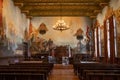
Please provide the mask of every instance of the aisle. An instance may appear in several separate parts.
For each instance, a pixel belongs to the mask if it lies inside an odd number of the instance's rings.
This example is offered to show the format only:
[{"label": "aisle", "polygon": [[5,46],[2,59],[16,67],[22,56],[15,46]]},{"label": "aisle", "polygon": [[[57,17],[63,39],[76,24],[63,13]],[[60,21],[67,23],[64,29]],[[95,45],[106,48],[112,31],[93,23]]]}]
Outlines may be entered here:
[{"label": "aisle", "polygon": [[74,74],[73,70],[73,66],[71,65],[64,66],[61,64],[58,64],[54,65],[54,68],[52,72],[49,77],[49,80],[79,80],[77,76]]}]

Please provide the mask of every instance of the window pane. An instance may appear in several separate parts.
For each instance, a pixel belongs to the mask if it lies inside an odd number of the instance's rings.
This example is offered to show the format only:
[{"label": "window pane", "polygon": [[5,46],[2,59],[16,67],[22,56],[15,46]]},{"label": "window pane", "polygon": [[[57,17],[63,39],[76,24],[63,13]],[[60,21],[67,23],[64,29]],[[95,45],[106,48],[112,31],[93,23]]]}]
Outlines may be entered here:
[{"label": "window pane", "polygon": [[108,19],[106,25],[107,23],[107,44],[108,54],[109,59],[110,57],[110,38],[109,25],[109,21]]}]

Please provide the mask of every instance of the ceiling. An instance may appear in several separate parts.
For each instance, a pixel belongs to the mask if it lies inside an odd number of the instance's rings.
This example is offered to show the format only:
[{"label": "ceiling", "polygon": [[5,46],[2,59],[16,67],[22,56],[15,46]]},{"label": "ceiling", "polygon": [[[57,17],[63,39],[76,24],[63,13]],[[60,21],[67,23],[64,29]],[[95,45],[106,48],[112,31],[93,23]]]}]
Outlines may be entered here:
[{"label": "ceiling", "polygon": [[22,13],[24,13],[29,17],[38,17],[43,16],[41,17],[46,16],[44,17],[49,16],[86,16],[91,18],[95,18],[97,14],[101,12],[104,7],[104,6],[108,5],[108,4],[110,0],[13,0],[14,4],[20,8]]}]

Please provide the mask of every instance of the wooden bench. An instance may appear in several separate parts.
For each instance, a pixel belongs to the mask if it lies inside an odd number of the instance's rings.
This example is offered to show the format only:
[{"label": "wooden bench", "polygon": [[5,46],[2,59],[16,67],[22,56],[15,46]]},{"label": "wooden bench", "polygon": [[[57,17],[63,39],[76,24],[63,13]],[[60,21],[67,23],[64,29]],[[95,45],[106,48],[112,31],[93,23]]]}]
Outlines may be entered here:
[{"label": "wooden bench", "polygon": [[46,80],[44,78],[44,74],[36,73],[32,74],[34,73],[8,73],[10,72],[6,73],[1,73],[0,71],[0,80]]},{"label": "wooden bench", "polygon": [[83,66],[84,67],[88,66],[99,65],[101,63],[95,62],[91,63],[74,63],[73,66],[75,75],[76,74],[78,74],[78,72],[79,68]]},{"label": "wooden bench", "polygon": [[87,79],[84,80],[120,80],[120,74],[112,73],[87,73]]},{"label": "wooden bench", "polygon": [[[89,72],[90,73],[94,73],[94,74],[98,73],[109,74],[120,74],[120,70],[84,70],[83,73],[83,80],[87,80]],[[93,77],[91,76],[89,75],[89,77]]]},{"label": "wooden bench", "polygon": [[[9,66],[3,65],[0,66],[0,69],[1,77],[0,75],[1,79],[0,80],[5,79],[6,80],[10,80],[8,79],[10,78],[13,78],[11,80],[23,80],[25,79],[20,79],[23,78],[25,76],[26,79],[25,80],[47,80],[48,78],[48,76],[53,67],[53,64],[49,64],[45,63],[46,64],[42,63],[18,63],[16,64],[10,64]],[[32,77],[37,77],[35,79]],[[32,78],[33,79],[28,79],[28,78]],[[17,75],[17,77],[17,79],[13,79],[16,78]],[[39,74],[40,76],[41,77],[38,76]],[[4,77],[2,77],[2,76],[6,76]],[[4,78],[7,77],[9,78],[7,79],[8,78]],[[15,73],[17,74],[16,76]],[[3,72],[3,75],[2,74]],[[41,79],[38,79],[39,78]]]},{"label": "wooden bench", "polygon": [[87,66],[89,67],[83,67],[79,68],[78,73],[79,78],[83,78],[83,74],[85,70],[120,70],[120,68],[110,67],[100,67],[102,66],[91,67]]},{"label": "wooden bench", "polygon": [[[120,66],[115,64],[113,65],[114,64],[110,64],[96,63],[79,63],[81,64],[77,64],[73,65],[75,66],[75,71],[79,77],[80,79],[84,79],[85,77],[83,75],[85,70],[120,70]],[[99,74],[99,71],[98,72]]]},{"label": "wooden bench", "polygon": [[45,70],[37,70],[29,69],[31,70],[25,69],[0,69],[0,73],[12,73],[10,74],[17,73],[25,73],[36,74],[40,74],[44,75],[44,80],[47,80],[48,76],[48,72]]},{"label": "wooden bench", "polygon": [[31,67],[29,66],[33,67],[37,66],[38,67],[48,67],[51,71],[53,69],[53,65],[55,64],[51,63],[17,63],[15,64],[9,64],[12,66],[22,66],[20,67],[24,66],[29,67],[27,66]]}]

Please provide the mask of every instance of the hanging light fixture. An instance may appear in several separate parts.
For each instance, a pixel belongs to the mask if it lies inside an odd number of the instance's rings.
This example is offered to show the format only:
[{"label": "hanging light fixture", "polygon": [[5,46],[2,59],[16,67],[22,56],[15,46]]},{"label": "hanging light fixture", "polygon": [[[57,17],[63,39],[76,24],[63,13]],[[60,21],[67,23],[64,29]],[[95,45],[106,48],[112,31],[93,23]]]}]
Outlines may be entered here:
[{"label": "hanging light fixture", "polygon": [[69,27],[62,18],[62,13],[61,15],[62,11],[62,4],[59,6],[61,6],[60,11],[61,17],[60,18],[53,27],[54,30],[57,30],[62,32],[62,31],[70,29],[69,28]]},{"label": "hanging light fixture", "polygon": [[53,27],[54,30],[57,30],[62,32],[63,31],[69,29],[69,26],[65,24],[67,23],[63,22],[65,21],[61,19],[57,21],[57,22]]}]

